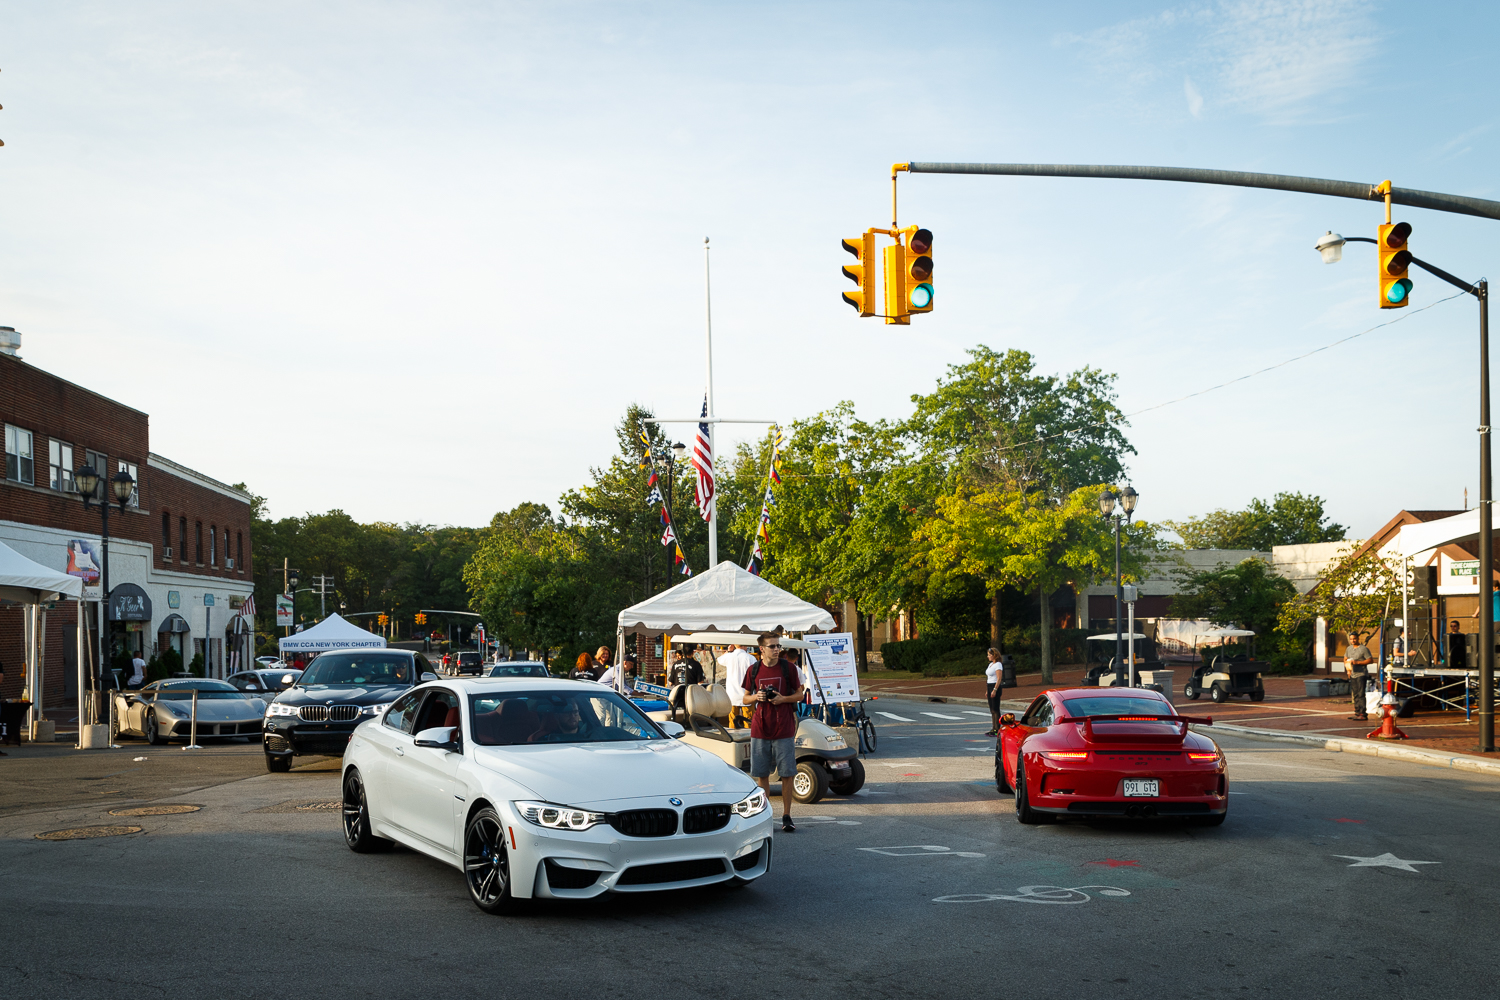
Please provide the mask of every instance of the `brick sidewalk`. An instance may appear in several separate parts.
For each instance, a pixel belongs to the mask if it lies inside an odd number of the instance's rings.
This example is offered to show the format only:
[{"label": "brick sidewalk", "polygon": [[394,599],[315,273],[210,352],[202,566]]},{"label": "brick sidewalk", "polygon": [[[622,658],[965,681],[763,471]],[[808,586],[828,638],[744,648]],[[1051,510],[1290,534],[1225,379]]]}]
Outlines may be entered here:
[{"label": "brick sidewalk", "polygon": [[[1241,696],[1217,705],[1204,696],[1192,702],[1181,695],[1182,682],[1189,674],[1179,668],[1174,679],[1174,703],[1182,713],[1214,717],[1217,722],[1304,734],[1363,740],[1380,722],[1375,716],[1366,722],[1351,722],[1352,706],[1348,697],[1332,698],[1306,697],[1303,677],[1265,677],[1266,699],[1256,704]],[[1398,720],[1398,726],[1412,738],[1404,741],[1369,740],[1373,743],[1395,742],[1403,745],[1500,760],[1500,753],[1480,754],[1477,749],[1478,727],[1456,711],[1422,711],[1412,717]],[[984,701],[983,676],[944,678],[886,679],[860,678],[861,690],[867,694],[922,698],[961,698]],[[1010,703],[1027,702],[1047,687],[1065,687],[1079,684],[1085,668],[1072,666],[1055,670],[1053,685],[1042,685],[1040,673],[1017,676],[1018,687],[1005,689],[1005,700]]]}]

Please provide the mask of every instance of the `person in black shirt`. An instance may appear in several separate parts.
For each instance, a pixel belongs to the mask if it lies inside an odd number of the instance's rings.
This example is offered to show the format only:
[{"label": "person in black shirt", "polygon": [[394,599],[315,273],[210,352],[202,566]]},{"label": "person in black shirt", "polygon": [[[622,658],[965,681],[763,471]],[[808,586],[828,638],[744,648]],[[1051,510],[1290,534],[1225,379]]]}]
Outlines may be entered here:
[{"label": "person in black shirt", "polygon": [[683,646],[674,651],[674,659],[667,672],[668,685],[674,689],[670,705],[674,719],[679,709],[685,708],[686,692],[687,685],[704,683],[704,675],[701,665],[689,655],[693,650],[693,646]]}]

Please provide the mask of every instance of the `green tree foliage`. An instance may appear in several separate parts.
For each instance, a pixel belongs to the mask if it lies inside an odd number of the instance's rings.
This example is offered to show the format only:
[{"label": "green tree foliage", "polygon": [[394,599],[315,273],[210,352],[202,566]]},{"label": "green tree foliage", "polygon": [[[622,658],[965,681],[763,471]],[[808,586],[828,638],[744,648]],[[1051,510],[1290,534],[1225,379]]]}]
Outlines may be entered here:
[{"label": "green tree foliage", "polygon": [[1162,524],[1179,535],[1187,549],[1245,549],[1269,552],[1274,545],[1292,545],[1345,540],[1347,529],[1342,525],[1329,522],[1324,509],[1324,500],[1317,496],[1283,492],[1276,494],[1270,503],[1254,498],[1243,511],[1218,510],[1179,522],[1169,521]]},{"label": "green tree foliage", "polygon": [[1341,560],[1331,568],[1311,591],[1282,605],[1277,620],[1283,631],[1290,631],[1318,617],[1326,619],[1330,631],[1350,633],[1367,633],[1379,627],[1391,607],[1400,607],[1401,598],[1401,572],[1397,560],[1384,558],[1373,547],[1357,555],[1352,543]]},{"label": "green tree foliage", "polygon": [[1241,627],[1266,636],[1278,627],[1282,606],[1298,597],[1291,581],[1276,574],[1264,560],[1251,558],[1234,565],[1221,564],[1211,570],[1179,572],[1178,578],[1181,589],[1174,599],[1172,608],[1174,617],[1206,620],[1222,627]]}]

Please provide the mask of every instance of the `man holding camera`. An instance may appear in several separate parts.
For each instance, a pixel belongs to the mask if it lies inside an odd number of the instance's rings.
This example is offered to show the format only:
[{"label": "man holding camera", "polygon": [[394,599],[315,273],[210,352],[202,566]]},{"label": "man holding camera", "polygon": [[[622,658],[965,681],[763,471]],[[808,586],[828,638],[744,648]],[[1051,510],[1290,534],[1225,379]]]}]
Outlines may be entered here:
[{"label": "man holding camera", "polygon": [[788,833],[795,832],[791,810],[794,795],[792,781],[797,769],[794,746],[797,723],[795,707],[805,694],[798,667],[781,657],[780,637],[770,632],[760,635],[758,645],[759,661],[745,673],[743,704],[753,708],[751,723],[751,775],[768,794],[773,765],[782,785],[782,830]]}]

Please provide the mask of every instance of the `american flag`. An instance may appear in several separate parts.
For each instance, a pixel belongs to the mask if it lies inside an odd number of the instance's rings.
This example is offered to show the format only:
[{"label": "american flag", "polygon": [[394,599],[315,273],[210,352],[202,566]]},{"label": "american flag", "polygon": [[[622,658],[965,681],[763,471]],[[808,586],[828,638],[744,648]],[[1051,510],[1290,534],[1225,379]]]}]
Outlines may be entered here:
[{"label": "american flag", "polygon": [[[692,452],[691,463],[697,472],[696,491],[697,505],[704,520],[709,521],[714,492],[713,455],[708,423],[700,421]],[[707,396],[706,393],[701,416],[706,418],[708,414]]]},{"label": "american flag", "polygon": [[255,620],[255,608],[253,594],[246,597],[241,606],[240,611],[240,615],[250,622],[253,629]]}]

